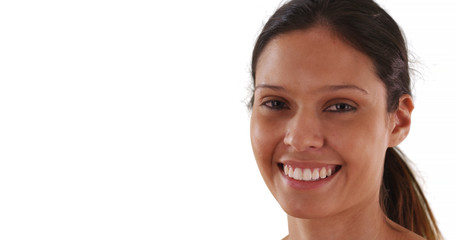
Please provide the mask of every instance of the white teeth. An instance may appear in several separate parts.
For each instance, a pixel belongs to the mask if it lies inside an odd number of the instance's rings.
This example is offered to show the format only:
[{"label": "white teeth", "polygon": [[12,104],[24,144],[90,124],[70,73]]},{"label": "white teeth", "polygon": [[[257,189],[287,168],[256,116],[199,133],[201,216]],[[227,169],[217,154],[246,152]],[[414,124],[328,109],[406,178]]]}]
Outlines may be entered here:
[{"label": "white teeth", "polygon": [[294,177],[294,172],[292,168],[293,167],[289,167],[289,171],[288,176],[292,178]]},{"label": "white teeth", "polygon": [[325,167],[323,167],[320,172],[319,177],[323,179],[327,177],[327,172]]},{"label": "white teeth", "polygon": [[294,172],[294,176],[293,178],[297,180],[302,180],[303,178],[302,174],[303,175],[302,169],[298,168],[296,168]]},{"label": "white teeth", "polygon": [[321,169],[317,168],[316,168],[312,170],[308,168],[303,169],[301,168],[297,168],[293,169],[292,167],[288,165],[284,165],[283,169],[285,174],[285,175],[296,180],[310,181],[314,181],[327,178],[328,177],[332,175],[334,171],[333,168],[327,167],[322,167]]},{"label": "white teeth", "polygon": [[312,174],[310,169],[305,169],[303,172],[303,179],[304,181],[308,181],[312,179]]},{"label": "white teeth", "polygon": [[312,180],[318,180],[319,178],[319,169],[314,169],[312,175]]}]

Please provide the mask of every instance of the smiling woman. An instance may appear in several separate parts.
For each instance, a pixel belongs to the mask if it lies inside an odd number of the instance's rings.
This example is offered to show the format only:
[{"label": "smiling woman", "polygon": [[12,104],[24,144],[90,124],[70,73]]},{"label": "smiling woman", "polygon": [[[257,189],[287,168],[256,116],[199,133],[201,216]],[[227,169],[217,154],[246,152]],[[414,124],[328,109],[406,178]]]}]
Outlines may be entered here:
[{"label": "smiling woman", "polygon": [[260,171],[267,186],[288,216],[289,235],[286,239],[423,239],[441,239],[439,231],[427,202],[404,157],[396,146],[404,140],[409,132],[414,105],[411,95],[407,53],[405,41],[395,21],[373,1],[355,0],[294,0],[283,5],[269,20],[259,36],[253,53],[252,68],[254,90],[250,106],[252,110],[251,123],[251,140],[254,154]]}]

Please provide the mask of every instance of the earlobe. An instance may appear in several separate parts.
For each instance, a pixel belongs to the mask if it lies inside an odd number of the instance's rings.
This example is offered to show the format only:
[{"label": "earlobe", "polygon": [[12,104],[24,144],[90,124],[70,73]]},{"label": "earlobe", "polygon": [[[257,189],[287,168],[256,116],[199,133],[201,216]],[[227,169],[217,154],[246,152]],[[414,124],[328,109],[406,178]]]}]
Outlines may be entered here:
[{"label": "earlobe", "polygon": [[407,136],[409,132],[411,123],[411,114],[414,108],[412,97],[407,94],[405,94],[400,97],[399,101],[399,105],[397,109],[393,114],[392,124],[393,128],[390,136],[389,147],[394,147],[401,143]]}]

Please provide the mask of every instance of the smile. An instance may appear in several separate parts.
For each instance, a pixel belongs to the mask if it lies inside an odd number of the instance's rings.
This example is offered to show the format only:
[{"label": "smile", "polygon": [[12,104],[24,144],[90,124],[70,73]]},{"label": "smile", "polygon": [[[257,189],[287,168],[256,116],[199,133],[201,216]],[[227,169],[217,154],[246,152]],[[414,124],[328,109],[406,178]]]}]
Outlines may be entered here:
[{"label": "smile", "polygon": [[328,178],[337,172],[337,171],[342,167],[338,165],[324,166],[326,167],[316,168],[303,168],[293,167],[289,165],[285,164],[281,166],[283,170],[285,175],[295,180],[311,182],[309,181],[316,181]]}]

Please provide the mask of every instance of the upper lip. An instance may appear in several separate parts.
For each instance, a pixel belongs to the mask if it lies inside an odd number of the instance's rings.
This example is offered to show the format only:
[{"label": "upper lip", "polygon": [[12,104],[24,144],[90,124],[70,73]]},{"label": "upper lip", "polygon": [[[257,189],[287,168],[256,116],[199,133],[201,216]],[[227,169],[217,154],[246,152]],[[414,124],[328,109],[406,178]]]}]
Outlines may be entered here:
[{"label": "upper lip", "polygon": [[284,160],[279,162],[280,164],[287,165],[294,167],[303,168],[320,168],[330,166],[335,166],[340,165],[342,164],[332,162],[328,162],[321,160],[320,161],[316,160],[303,161],[301,160]]}]

